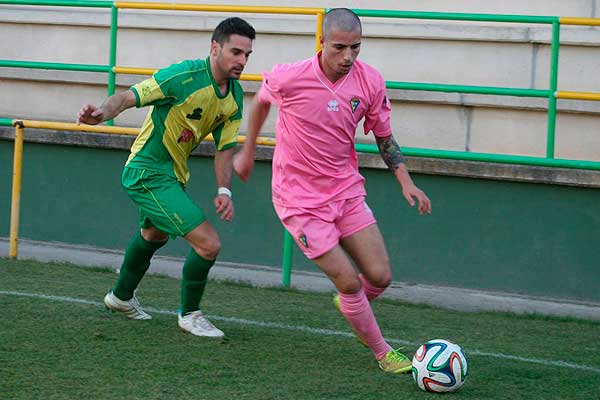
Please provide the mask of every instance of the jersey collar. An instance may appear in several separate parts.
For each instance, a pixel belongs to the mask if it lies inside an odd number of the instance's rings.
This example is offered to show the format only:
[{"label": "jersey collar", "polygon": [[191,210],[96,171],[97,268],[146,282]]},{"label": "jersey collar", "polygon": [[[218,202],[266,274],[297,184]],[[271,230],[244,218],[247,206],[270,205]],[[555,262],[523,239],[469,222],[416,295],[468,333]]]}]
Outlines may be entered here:
[{"label": "jersey collar", "polygon": [[312,65],[314,73],[317,78],[325,88],[334,93],[342,87],[346,81],[354,71],[354,66],[350,70],[348,74],[342,78],[339,79],[334,83],[331,82],[324,73],[320,65],[319,61],[322,51],[320,51],[312,58]]},{"label": "jersey collar", "polygon": [[210,61],[210,56],[208,56],[205,61],[209,77],[214,90],[217,97],[222,99],[223,98],[227,97],[227,95],[231,92],[232,86],[232,81],[230,78],[228,81],[228,87],[227,92],[223,95],[222,95],[218,86],[216,83],[212,73]]}]

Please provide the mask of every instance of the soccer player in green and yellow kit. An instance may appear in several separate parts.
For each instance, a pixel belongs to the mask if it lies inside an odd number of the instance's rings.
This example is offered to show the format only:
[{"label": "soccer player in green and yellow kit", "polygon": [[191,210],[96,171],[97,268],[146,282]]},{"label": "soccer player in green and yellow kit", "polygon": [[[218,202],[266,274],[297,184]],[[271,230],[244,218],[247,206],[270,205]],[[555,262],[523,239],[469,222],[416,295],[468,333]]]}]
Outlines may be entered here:
[{"label": "soccer player in green and yellow kit", "polygon": [[151,106],[122,173],[122,185],[139,210],[140,232],[133,237],[126,250],[119,277],[115,286],[104,298],[106,308],[121,312],[131,319],[144,320],[152,317],[141,308],[134,291],[148,269],[153,254],[168,241],[169,237],[181,236],[192,246],[183,266],[181,290],[181,307],[177,322],[182,329],[198,336],[222,338],[225,334],[203,316],[199,306],[205,287],[209,270],[215,262],[220,249],[219,236],[202,211],[184,191],[190,176],[187,161],[192,151],[211,132],[217,149],[214,165],[218,189],[213,203],[222,220],[231,221],[234,215],[231,190],[232,158],[242,115],[243,92],[238,80],[251,54],[255,31],[245,20],[234,17],[223,20],[213,32],[209,57],[203,60],[187,60],[156,72],[153,77],[135,85],[128,90],[109,97],[100,107],[87,104],[78,112],[78,122],[93,125],[112,119],[128,108]]}]

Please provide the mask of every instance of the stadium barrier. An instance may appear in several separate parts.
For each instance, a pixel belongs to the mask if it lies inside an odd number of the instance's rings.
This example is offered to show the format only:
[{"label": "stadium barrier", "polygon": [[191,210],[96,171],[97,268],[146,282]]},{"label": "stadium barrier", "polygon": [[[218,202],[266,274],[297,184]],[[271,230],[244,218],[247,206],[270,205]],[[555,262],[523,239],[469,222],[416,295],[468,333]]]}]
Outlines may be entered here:
[{"label": "stadium barrier", "polygon": [[[600,93],[567,91],[559,91],[557,87],[560,40],[560,25],[600,26],[600,18],[583,18],[548,16],[458,13],[352,9],[356,14],[363,17],[464,21],[518,23],[552,25],[549,89],[513,88],[410,82],[386,81],[386,88],[392,89],[464,93],[491,95],[548,98],[546,149],[546,157],[533,157],[501,154],[479,153],[402,147],[402,151],[409,156],[550,167],[600,170],[600,162],[579,160],[555,159],[555,137],[557,110],[557,99],[600,101]],[[151,75],[156,69],[116,66],[118,20],[118,9],[137,9],[183,11],[315,15],[317,19],[315,33],[315,50],[319,51],[322,20],[328,8],[275,7],[263,6],[231,6],[186,4],[80,0],[67,1],[53,0],[0,0],[0,4],[107,8],[111,9],[109,65],[55,63],[9,60],[0,60],[0,67],[6,67],[97,72],[108,73],[108,96],[114,94],[116,73]],[[13,168],[13,186],[11,203],[10,258],[18,257],[18,232],[23,140],[23,128],[71,130],[112,134],[137,134],[138,129],[112,127],[112,121],[107,121],[107,126],[89,127],[73,124],[39,121],[16,120],[0,117],[0,126],[15,126],[15,138]],[[293,238],[284,229],[284,239],[282,267],[283,272],[282,283],[286,287],[290,285],[292,264]],[[355,144],[358,152],[378,153],[377,146],[370,144]],[[241,80],[261,81],[261,76],[254,74],[243,74]],[[274,140],[262,139],[264,144],[274,145]]]},{"label": "stadium barrier", "polygon": [[[139,128],[134,128],[107,126],[79,125],[81,124],[44,121],[26,120],[12,120],[12,124],[15,128],[14,142],[13,173],[11,200],[10,228],[9,239],[9,257],[15,260],[18,256],[18,244],[20,203],[22,172],[22,162],[24,135],[24,128],[49,129],[63,131],[72,131],[96,133],[127,135],[137,136],[139,132]],[[271,146],[275,146],[275,139],[270,137],[265,137],[259,136],[257,139],[257,144]],[[244,143],[246,138],[245,136],[238,136],[238,143]],[[204,139],[208,141],[214,141],[214,137],[210,134]]]}]

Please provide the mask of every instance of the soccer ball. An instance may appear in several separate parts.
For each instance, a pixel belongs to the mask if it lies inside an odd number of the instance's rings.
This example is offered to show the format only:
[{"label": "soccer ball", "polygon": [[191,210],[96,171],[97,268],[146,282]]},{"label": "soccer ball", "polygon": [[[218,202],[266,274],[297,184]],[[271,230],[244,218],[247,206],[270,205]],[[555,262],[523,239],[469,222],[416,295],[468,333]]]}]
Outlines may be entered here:
[{"label": "soccer ball", "polygon": [[432,392],[448,392],[458,390],[463,384],[467,375],[467,360],[460,346],[443,339],[435,339],[427,342],[419,347],[414,356],[412,362],[412,375],[416,383],[422,390]]}]

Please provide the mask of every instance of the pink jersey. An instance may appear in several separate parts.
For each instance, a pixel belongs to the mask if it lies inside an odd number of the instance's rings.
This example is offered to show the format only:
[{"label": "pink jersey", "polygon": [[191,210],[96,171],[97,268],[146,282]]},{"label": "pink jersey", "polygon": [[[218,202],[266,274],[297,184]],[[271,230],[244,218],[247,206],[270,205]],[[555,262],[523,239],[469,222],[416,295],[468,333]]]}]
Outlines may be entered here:
[{"label": "pink jersey", "polygon": [[263,84],[258,94],[261,103],[272,103],[279,108],[276,130],[276,147],[273,159],[272,193],[274,204],[289,207],[316,208],[334,201],[366,195],[363,176],[359,175],[357,154],[354,149],[354,136],[359,121],[364,117],[364,134],[373,131],[375,135],[384,137],[391,135],[390,116],[391,107],[386,96],[385,83],[378,71],[366,64],[356,60],[349,73],[334,83],[330,82],[321,69],[317,56],[296,63],[275,65],[271,72],[263,74]]}]

